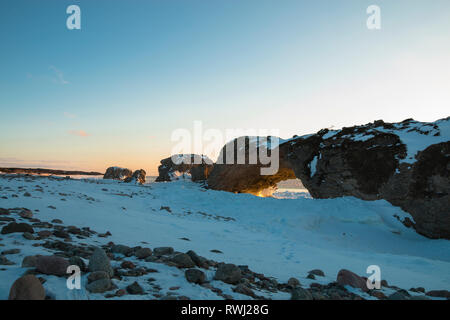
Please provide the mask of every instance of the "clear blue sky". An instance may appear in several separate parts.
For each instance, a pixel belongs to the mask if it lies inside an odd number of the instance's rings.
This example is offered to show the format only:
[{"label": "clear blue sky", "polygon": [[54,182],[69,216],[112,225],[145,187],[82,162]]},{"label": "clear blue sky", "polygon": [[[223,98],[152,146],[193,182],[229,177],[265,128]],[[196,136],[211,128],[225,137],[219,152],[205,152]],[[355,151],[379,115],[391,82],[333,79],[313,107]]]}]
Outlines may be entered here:
[{"label": "clear blue sky", "polygon": [[[325,127],[342,127],[376,120],[397,121],[412,117],[422,121],[431,121],[450,115],[450,0],[406,0],[386,1],[344,0],[340,1],[262,0],[90,0],[80,1],[50,0],[42,1],[6,0],[0,2],[0,166],[31,166],[103,170],[110,165],[121,165],[154,173],[160,159],[169,156],[173,144],[170,140],[171,132],[178,128],[192,129],[194,120],[201,120],[206,128],[248,128],[279,129],[282,138],[314,132]],[[366,8],[373,3],[381,7],[382,29],[375,31],[366,29]],[[82,18],[80,30],[68,30],[66,8],[72,4],[80,5]]]}]

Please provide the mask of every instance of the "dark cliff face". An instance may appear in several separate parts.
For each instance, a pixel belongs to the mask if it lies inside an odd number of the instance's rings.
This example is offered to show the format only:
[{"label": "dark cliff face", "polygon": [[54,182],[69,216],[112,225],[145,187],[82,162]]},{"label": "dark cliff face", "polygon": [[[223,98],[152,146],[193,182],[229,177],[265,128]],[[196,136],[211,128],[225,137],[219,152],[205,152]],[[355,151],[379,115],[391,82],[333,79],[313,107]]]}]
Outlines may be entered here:
[{"label": "dark cliff face", "polygon": [[[168,182],[176,179],[176,174],[190,174],[193,182],[205,181],[208,177],[213,165],[211,160],[205,156],[203,156],[192,154],[181,154],[160,160],[161,164],[158,168],[159,175],[156,180],[156,182]],[[175,162],[172,160],[176,158]]]},{"label": "dark cliff face", "polygon": [[450,168],[449,135],[449,118],[430,123],[422,123],[409,119],[399,123],[385,123],[381,121],[334,131],[322,130],[313,135],[294,138],[279,145],[280,169],[275,175],[265,176],[260,174],[261,164],[231,165],[215,164],[208,180],[208,185],[211,189],[258,194],[264,189],[274,187],[279,181],[298,177],[314,198],[332,198],[344,196],[352,196],[365,200],[376,200],[383,199],[411,214],[415,222],[404,221],[405,224],[412,225],[421,234],[431,238],[443,238],[450,239],[450,183],[449,174]]},{"label": "dark cliff face", "polygon": [[391,194],[384,192],[383,195],[386,199],[394,204],[399,205],[404,210],[412,215],[416,223],[415,227],[418,232],[429,237],[450,239],[450,142],[445,142],[433,145],[422,151],[417,154],[417,161],[407,172],[409,179],[405,179],[410,183],[405,183],[405,188],[407,192],[404,198],[391,198]]}]

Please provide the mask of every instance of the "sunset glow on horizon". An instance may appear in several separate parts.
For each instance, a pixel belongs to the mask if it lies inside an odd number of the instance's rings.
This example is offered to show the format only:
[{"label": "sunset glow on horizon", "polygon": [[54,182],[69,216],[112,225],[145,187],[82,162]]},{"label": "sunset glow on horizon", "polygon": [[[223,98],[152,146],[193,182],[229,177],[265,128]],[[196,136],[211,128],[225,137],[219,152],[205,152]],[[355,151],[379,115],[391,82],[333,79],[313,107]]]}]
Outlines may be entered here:
[{"label": "sunset glow on horizon", "polygon": [[[423,1],[310,1],[286,0],[282,4],[267,0],[223,1],[117,1],[108,5],[100,1],[76,1],[82,12],[82,30],[68,30],[66,26],[66,9],[73,1],[51,1],[43,2],[19,0],[0,3],[0,36],[2,40],[0,82],[0,167],[33,167],[104,172],[110,165],[146,170],[148,175],[156,175],[159,161],[170,156],[173,145],[170,134],[181,127],[192,131],[194,121],[202,121],[204,127],[225,130],[230,128],[279,129],[281,138],[313,133],[323,128],[338,128],[368,123],[380,119],[391,123],[410,118],[420,121],[434,121],[450,115],[450,4],[449,0]],[[382,30],[368,30],[366,8],[373,3],[381,6]]]}]

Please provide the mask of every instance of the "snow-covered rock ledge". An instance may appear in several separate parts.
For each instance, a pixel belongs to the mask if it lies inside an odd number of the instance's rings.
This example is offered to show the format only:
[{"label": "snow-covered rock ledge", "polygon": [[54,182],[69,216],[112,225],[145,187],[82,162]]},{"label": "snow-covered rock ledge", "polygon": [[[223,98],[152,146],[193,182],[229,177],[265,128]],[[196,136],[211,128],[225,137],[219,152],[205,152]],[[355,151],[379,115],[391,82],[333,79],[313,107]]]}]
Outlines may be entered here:
[{"label": "snow-covered rock ledge", "polygon": [[397,123],[386,123],[380,120],[373,123],[335,130],[324,129],[315,134],[293,138],[280,143],[279,149],[280,159],[280,171],[274,176],[260,176],[260,165],[223,165],[215,164],[208,178],[208,186],[213,189],[235,192],[248,192],[256,194],[264,189],[272,187],[279,181],[295,177],[299,178],[313,197],[322,199],[352,196],[365,200],[375,200],[384,199],[410,213],[413,218],[403,221],[407,226],[412,226],[421,234],[431,238],[441,238],[450,239],[450,117],[429,123],[415,121],[410,119]]}]

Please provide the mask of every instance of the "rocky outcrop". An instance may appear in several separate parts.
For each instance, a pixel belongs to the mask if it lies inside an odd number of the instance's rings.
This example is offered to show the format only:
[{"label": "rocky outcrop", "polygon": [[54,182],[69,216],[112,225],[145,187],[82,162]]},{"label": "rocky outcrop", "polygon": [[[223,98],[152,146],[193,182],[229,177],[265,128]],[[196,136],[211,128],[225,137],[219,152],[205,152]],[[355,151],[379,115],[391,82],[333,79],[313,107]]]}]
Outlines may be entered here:
[{"label": "rocky outcrop", "polygon": [[146,180],[146,171],[142,169],[137,170],[133,172],[129,169],[128,168],[114,167],[109,167],[106,172],[103,178],[104,179],[111,179],[116,180],[123,181],[127,183],[131,183],[144,184]]},{"label": "rocky outcrop", "polygon": [[325,129],[311,135],[293,138],[282,142],[272,150],[279,152],[279,171],[272,175],[260,175],[261,164],[215,164],[207,181],[209,188],[221,190],[259,194],[265,189],[272,188],[280,181],[297,177],[315,198],[332,198],[346,196],[353,196],[365,200],[373,200],[384,199],[410,213],[414,220],[403,221],[407,226],[412,226],[421,234],[431,238],[443,238],[450,239],[450,214],[448,208],[450,201],[450,144],[449,140],[450,117],[431,123],[422,123],[409,119],[399,123],[386,123],[380,120],[373,123],[332,131]]},{"label": "rocky outcrop", "polygon": [[[219,156],[220,163],[215,163],[207,180],[209,189],[222,190],[238,193],[249,193],[262,196],[267,196],[271,195],[271,191],[275,190],[277,183],[286,180],[296,178],[290,164],[286,159],[285,149],[278,148],[274,148],[275,152],[279,152],[279,167],[277,172],[272,175],[261,175],[261,168],[267,168],[268,164],[264,164],[258,153],[271,155],[270,151],[257,141],[249,137],[245,137],[245,144],[239,148],[237,142],[239,138],[233,140],[225,145]],[[227,160],[226,154],[231,147],[235,159]],[[245,163],[239,164],[238,157],[239,153],[244,155],[243,159]],[[257,159],[251,162],[250,159]]]},{"label": "rocky outcrop", "polygon": [[212,161],[208,157],[192,154],[178,154],[165,159],[161,160],[161,164],[158,168],[159,175],[156,180],[156,182],[167,182],[180,179],[178,178],[191,178],[193,182],[204,181],[207,179],[212,168]]},{"label": "rocky outcrop", "polygon": [[124,181],[128,183],[133,183],[144,184],[146,180],[146,171],[142,169],[140,169],[135,171],[134,171],[131,177],[126,178]]},{"label": "rocky outcrop", "polygon": [[323,130],[310,137],[296,139],[281,147],[287,148],[288,159],[296,175],[315,198],[331,198],[343,196],[353,196],[366,200],[384,199],[410,213],[414,219],[415,223],[408,220],[403,222],[408,225],[413,225],[418,232],[430,238],[450,238],[450,215],[448,209],[450,190],[449,170],[450,166],[449,118],[431,123],[422,123],[411,120],[406,120],[400,123],[391,124],[378,121],[362,126],[357,126],[333,132]]},{"label": "rocky outcrop", "polygon": [[115,167],[109,167],[104,175],[103,179],[107,179],[120,180],[122,181],[128,178],[131,178],[133,174],[131,170],[127,168]]}]

